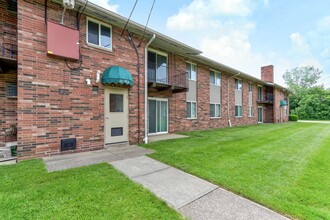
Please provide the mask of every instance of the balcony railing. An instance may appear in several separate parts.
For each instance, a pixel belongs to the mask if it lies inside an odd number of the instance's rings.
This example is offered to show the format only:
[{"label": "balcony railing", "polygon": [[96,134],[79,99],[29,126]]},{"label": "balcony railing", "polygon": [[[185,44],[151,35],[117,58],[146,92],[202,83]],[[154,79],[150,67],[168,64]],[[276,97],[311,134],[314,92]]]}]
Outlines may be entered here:
[{"label": "balcony railing", "polygon": [[258,103],[268,104],[272,104],[274,100],[274,95],[270,93],[267,93],[264,98],[260,100],[260,98],[258,99]]},{"label": "balcony railing", "polygon": [[178,72],[174,70],[172,71],[165,65],[164,64],[159,66],[152,62],[148,62],[148,82],[159,84],[162,86],[164,85],[177,87],[173,89],[183,88],[181,89],[187,89],[188,85],[186,77],[186,73],[178,73]]}]

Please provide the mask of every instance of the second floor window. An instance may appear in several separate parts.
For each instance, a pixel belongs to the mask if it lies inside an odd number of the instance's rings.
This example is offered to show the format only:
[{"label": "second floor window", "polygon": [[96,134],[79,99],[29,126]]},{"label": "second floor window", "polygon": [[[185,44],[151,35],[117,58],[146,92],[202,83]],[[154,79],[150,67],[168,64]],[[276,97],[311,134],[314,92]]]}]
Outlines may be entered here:
[{"label": "second floor window", "polygon": [[258,86],[258,101],[262,101],[262,87],[260,86]]},{"label": "second floor window", "polygon": [[212,70],[210,70],[210,84],[220,86],[221,84],[221,77],[220,73]]},{"label": "second floor window", "polygon": [[111,27],[103,24],[99,22],[93,21],[95,20],[89,20],[88,18],[87,23],[87,40],[88,44],[90,44],[111,50],[112,48],[112,40]]},{"label": "second floor window", "polygon": [[197,66],[196,64],[188,63],[187,62],[186,67],[187,79],[196,81],[197,79]]},{"label": "second floor window", "polygon": [[238,90],[242,90],[242,80],[238,79],[235,79],[235,89]]}]

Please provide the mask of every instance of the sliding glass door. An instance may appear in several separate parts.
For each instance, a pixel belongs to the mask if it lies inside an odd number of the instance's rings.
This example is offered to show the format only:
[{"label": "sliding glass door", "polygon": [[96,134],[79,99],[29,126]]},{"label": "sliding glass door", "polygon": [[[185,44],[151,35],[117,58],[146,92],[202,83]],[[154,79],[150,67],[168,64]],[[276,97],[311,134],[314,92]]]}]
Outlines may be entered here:
[{"label": "sliding glass door", "polygon": [[163,99],[149,99],[148,102],[148,118],[149,124],[148,122],[149,128],[148,132],[149,134],[162,133],[167,133],[168,131],[168,101]]}]

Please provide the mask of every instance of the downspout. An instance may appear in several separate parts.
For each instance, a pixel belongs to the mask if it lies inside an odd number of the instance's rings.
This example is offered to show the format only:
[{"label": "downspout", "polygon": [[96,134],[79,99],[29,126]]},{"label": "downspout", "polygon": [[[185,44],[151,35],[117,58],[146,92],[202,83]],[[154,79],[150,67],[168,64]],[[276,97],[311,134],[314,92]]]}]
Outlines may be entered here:
[{"label": "downspout", "polygon": [[146,43],[145,50],[145,77],[144,75],[145,83],[145,117],[145,134],[144,141],[147,145],[148,141],[148,107],[148,77],[147,68],[148,62],[147,64],[148,53],[148,49],[149,45],[153,42],[156,37],[156,36],[154,33],[153,36],[147,44]]},{"label": "downspout", "polygon": [[230,79],[235,77],[241,74],[240,73],[239,71],[237,74],[228,78],[227,93],[227,109],[228,125],[230,127],[232,127],[230,118],[229,103],[229,91]]}]

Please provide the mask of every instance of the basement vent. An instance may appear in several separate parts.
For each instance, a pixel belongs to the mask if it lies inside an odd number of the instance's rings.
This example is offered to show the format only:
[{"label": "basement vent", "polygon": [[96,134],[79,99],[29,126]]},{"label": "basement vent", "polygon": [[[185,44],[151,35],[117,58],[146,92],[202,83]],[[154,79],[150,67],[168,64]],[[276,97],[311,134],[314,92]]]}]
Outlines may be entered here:
[{"label": "basement vent", "polygon": [[70,138],[68,139],[62,139],[61,142],[61,151],[72,150],[76,149],[76,138]]}]

